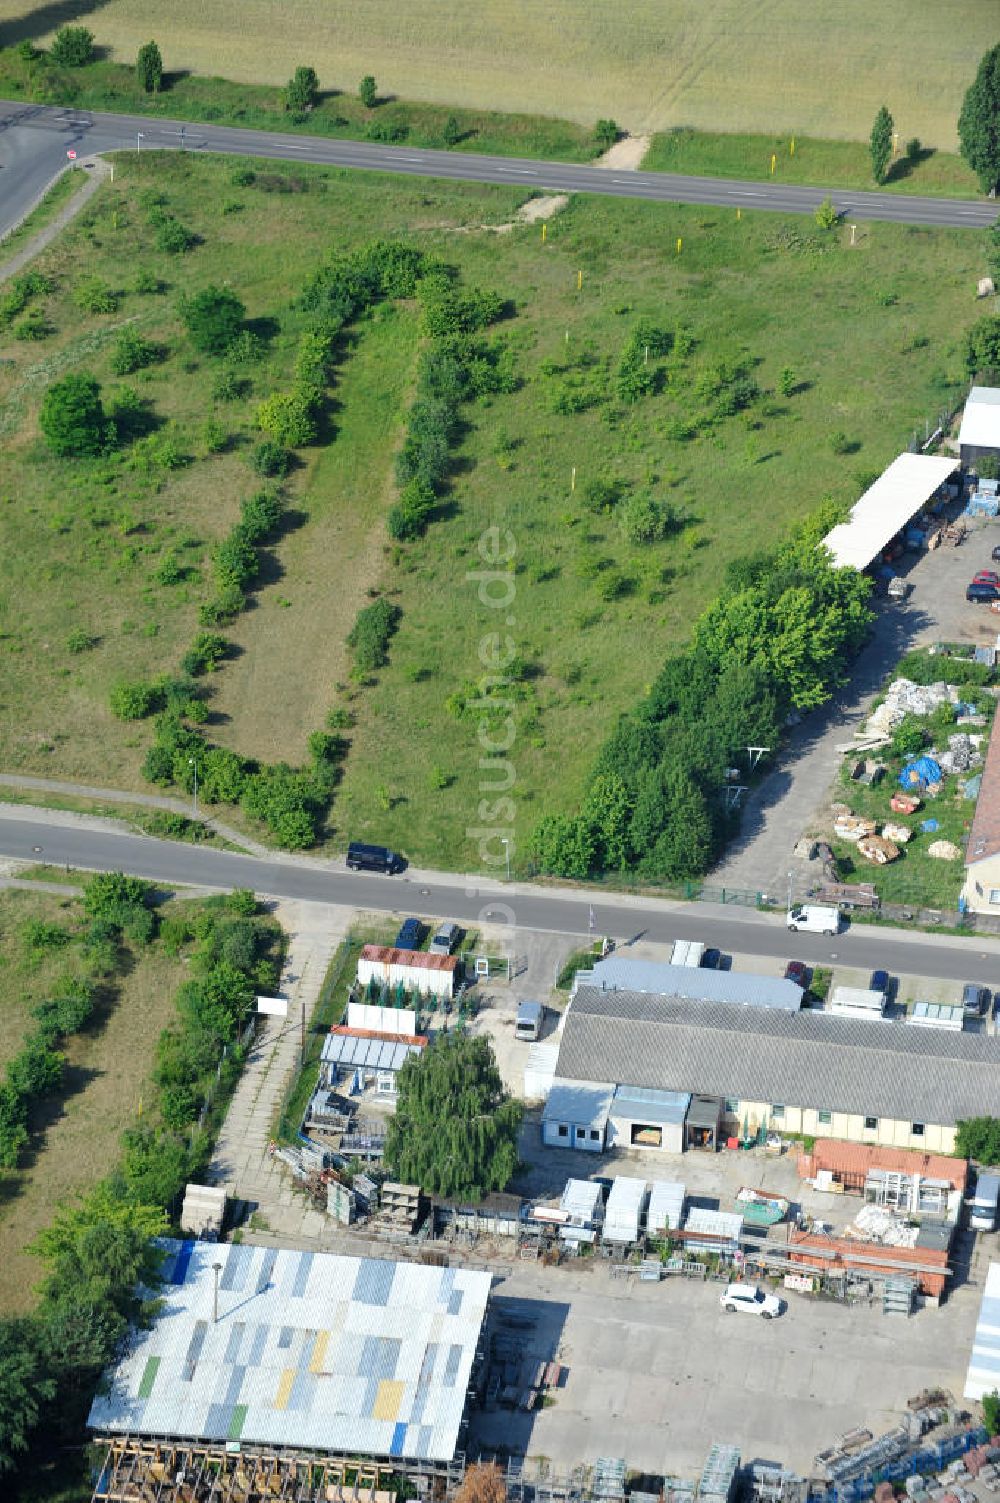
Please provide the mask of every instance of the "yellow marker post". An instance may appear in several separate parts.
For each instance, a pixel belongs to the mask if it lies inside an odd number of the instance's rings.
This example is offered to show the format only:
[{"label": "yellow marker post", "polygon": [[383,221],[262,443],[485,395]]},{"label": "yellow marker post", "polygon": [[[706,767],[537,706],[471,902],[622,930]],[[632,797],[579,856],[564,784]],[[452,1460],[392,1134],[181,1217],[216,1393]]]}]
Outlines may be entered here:
[{"label": "yellow marker post", "polygon": [[579,270],[577,276],[577,289],[578,291],[582,290],[583,276],[582,270]]},{"label": "yellow marker post", "polygon": [[682,238],[678,237],[676,244],[676,254],[680,254],[682,250]]},{"label": "yellow marker post", "polygon": [[547,222],[543,222],[541,229],[541,237],[542,243],[545,243],[547,238]]},{"label": "yellow marker post", "polygon": [[793,136],[790,141],[790,150],[789,152],[790,156],[794,156],[795,152],[795,139]]},{"label": "yellow marker post", "polygon": [[776,154],[772,152],[771,158],[771,162],[770,169],[771,175],[775,175],[776,165]]},{"label": "yellow marker post", "polygon": [[741,208],[737,206],[737,220],[740,221],[741,219]]}]

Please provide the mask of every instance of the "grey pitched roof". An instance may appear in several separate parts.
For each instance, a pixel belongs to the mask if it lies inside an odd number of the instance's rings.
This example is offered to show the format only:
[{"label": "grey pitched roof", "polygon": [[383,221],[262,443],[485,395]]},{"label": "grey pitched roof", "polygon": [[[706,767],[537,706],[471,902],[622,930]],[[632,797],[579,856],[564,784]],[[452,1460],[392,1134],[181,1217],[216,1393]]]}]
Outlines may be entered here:
[{"label": "grey pitched roof", "polygon": [[1000,1037],[911,1027],[900,1021],[853,1020],[810,1010],[794,1013],[704,1001],[693,1003],[675,998],[581,986],[565,1017],[556,1074],[564,1080],[592,1080],[598,1074],[611,1083],[655,1089],[698,1092],[751,1101],[772,1102],[945,1125],[977,1115],[1000,1115]]},{"label": "grey pitched roof", "polygon": [[768,976],[662,963],[618,955],[614,955],[595,962],[591,972],[578,973],[579,985],[605,986],[610,989],[674,996],[690,1000],[726,1002],[797,1011],[802,1005],[802,988],[790,980]]}]

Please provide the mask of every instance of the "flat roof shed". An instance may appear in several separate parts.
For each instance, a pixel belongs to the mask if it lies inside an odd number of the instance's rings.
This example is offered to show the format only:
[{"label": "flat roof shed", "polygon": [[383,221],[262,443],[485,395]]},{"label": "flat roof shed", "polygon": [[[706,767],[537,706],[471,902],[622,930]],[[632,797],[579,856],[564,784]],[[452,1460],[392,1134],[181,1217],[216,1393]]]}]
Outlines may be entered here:
[{"label": "flat roof shed", "polygon": [[833,528],[823,541],[830,552],[835,566],[863,570],[873,563],[891,541],[912,519],[958,467],[957,462],[951,458],[905,453],[898,456],[855,504],[847,521]]},{"label": "flat roof shed", "polygon": [[963,413],[959,436],[959,445],[961,460],[964,465],[973,465],[984,454],[1000,453],[1000,388],[973,386],[968,395]]}]

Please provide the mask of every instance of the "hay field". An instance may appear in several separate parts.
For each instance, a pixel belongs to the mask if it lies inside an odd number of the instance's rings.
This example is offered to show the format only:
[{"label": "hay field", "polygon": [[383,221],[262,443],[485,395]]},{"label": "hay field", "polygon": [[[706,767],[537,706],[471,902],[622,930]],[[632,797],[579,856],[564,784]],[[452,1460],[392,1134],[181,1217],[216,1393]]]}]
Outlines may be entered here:
[{"label": "hay field", "polygon": [[[474,8],[451,0],[408,0],[403,7],[369,0],[242,0],[234,27],[234,7],[225,0],[176,0],[167,12],[152,0],[78,0],[72,5],[46,7],[39,13],[58,25],[72,9],[120,61],[132,61],[139,45],[155,35],[169,67],[249,81],[284,82],[298,63],[313,63],[324,85],[354,90],[363,73],[373,72],[382,88],[408,98],[554,115],[588,123],[609,114],[634,131],[681,125],[732,131],[787,130],[840,139],[865,138],[878,105],[888,102],[903,135],[943,149],[954,146],[957,111],[981,53],[997,41],[995,5],[989,0],[954,0],[946,6],[923,0],[886,0],[877,9],[861,0],[806,6],[791,0],[634,0],[622,7],[601,0],[482,0]],[[31,31],[31,15],[11,0],[1,0],[0,40],[9,45]]]}]

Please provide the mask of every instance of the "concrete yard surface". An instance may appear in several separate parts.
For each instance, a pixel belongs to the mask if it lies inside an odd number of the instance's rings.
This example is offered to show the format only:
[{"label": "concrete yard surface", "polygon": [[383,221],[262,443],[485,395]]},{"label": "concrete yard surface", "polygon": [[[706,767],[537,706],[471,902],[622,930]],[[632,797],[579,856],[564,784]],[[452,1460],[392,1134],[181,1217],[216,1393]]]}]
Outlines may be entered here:
[{"label": "concrete yard surface", "polygon": [[738,1445],[745,1461],[761,1458],[780,1462],[808,1475],[815,1456],[840,1434],[860,1424],[877,1434],[896,1425],[907,1400],[924,1388],[941,1384],[960,1399],[982,1290],[971,1283],[962,1285],[942,1308],[925,1310],[911,1318],[883,1315],[879,1306],[843,1306],[790,1293],[783,1316],[768,1323],[748,1314],[728,1314],[719,1307],[720,1283],[695,1283],[676,1276],[657,1285],[611,1278],[606,1265],[587,1262],[574,1269],[541,1270],[537,1265],[516,1268],[494,1294],[494,1320],[501,1321],[509,1300],[522,1318],[529,1310],[538,1323],[522,1331],[525,1358],[556,1360],[567,1367],[567,1378],[548,1406],[530,1415],[499,1409],[474,1414],[470,1450],[506,1447],[532,1458],[545,1457],[554,1474],[601,1456],[623,1456],[632,1470],[697,1477],[713,1440]]}]

